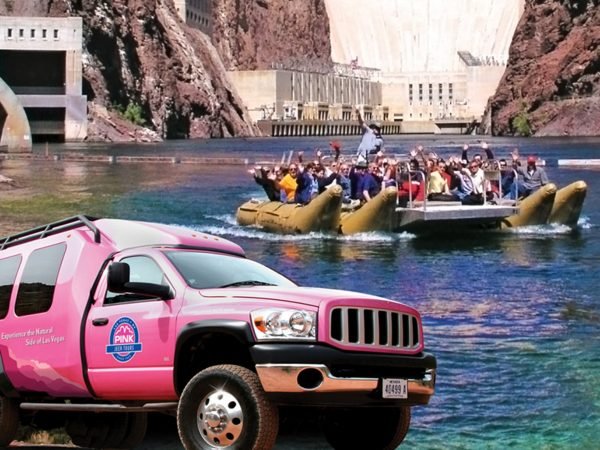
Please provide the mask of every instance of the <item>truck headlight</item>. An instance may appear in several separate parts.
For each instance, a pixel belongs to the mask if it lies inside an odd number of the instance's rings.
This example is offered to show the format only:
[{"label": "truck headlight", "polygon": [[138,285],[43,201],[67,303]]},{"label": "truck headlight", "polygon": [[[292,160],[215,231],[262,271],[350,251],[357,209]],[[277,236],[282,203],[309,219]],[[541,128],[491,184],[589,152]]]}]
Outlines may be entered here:
[{"label": "truck headlight", "polygon": [[299,310],[275,309],[263,309],[251,312],[252,323],[258,340],[280,340],[285,339],[316,340],[316,313],[311,311]]}]

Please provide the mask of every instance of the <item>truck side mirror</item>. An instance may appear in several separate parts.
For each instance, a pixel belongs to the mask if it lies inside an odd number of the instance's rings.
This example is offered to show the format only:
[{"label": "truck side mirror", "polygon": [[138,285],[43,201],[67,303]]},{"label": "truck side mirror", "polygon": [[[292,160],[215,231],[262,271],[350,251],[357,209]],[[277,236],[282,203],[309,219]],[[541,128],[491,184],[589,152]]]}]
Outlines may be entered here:
[{"label": "truck side mirror", "polygon": [[108,290],[117,293],[130,293],[146,295],[153,297],[157,297],[166,300],[172,298],[171,287],[159,284],[138,282],[130,282],[130,268],[128,264],[120,262],[114,262],[108,266],[108,279],[107,286]]},{"label": "truck side mirror", "polygon": [[108,289],[113,292],[117,293],[121,293],[126,292],[125,284],[129,283],[130,277],[130,268],[128,264],[120,262],[114,262],[109,265],[108,270]]}]

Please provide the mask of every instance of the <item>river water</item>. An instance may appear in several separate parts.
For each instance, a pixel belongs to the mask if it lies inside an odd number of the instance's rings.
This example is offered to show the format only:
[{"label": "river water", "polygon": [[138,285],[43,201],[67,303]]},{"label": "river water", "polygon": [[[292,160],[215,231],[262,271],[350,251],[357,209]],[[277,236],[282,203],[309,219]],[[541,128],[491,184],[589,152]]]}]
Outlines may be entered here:
[{"label": "river water", "polygon": [[[426,347],[439,358],[437,393],[428,406],[413,408],[413,422],[404,447],[418,449],[598,449],[600,432],[600,279],[597,271],[600,258],[600,168],[557,168],[557,159],[600,158],[600,139],[562,139],[540,140],[489,139],[498,157],[507,157],[515,145],[523,155],[534,154],[546,160],[548,175],[559,187],[580,179],[588,182],[588,194],[577,229],[555,226],[534,227],[463,237],[421,238],[406,234],[369,233],[344,238],[313,233],[306,236],[279,236],[235,225],[236,207],[249,198],[264,196],[242,165],[219,166],[194,164],[120,163],[49,161],[4,161],[0,172],[17,180],[20,190],[28,194],[27,201],[2,202],[0,215],[12,215],[14,222],[38,220],[42,223],[76,212],[181,225],[228,238],[242,245],[250,256],[282,272],[301,284],[361,291],[399,300],[417,308],[423,316]],[[184,141],[161,144],[114,146],[95,145],[35,147],[34,152],[75,152],[121,155],[232,156],[252,161],[279,160],[284,150],[298,149],[310,154],[317,145],[328,151],[328,138],[293,138],[207,141]],[[389,137],[386,142],[390,153],[405,154],[418,142],[444,155],[459,154],[463,142],[476,143],[473,137]],[[319,437],[283,437],[277,449],[329,448]],[[365,433],[376,433],[377,424],[365,423]],[[356,139],[341,140],[350,151],[356,144]]]}]

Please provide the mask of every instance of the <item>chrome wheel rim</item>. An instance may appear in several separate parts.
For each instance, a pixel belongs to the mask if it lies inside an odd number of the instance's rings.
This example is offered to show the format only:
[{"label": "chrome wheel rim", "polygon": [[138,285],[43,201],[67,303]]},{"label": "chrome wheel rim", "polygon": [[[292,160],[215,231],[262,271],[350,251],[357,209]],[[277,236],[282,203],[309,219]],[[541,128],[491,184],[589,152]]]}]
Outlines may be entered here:
[{"label": "chrome wheel rim", "polygon": [[200,434],[207,444],[216,448],[226,448],[234,444],[240,437],[242,431],[244,420],[243,412],[240,403],[237,398],[227,391],[221,390],[217,390],[211,392],[203,398],[198,409],[197,419],[197,423]]}]

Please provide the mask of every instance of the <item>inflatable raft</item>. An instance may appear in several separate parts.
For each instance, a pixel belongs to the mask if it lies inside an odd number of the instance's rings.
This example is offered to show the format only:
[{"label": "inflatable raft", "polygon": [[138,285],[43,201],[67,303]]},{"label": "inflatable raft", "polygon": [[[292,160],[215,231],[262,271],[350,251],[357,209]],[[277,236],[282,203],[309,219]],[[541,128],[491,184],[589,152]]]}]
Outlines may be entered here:
[{"label": "inflatable raft", "polygon": [[573,183],[557,191],[549,218],[547,223],[557,223],[567,225],[571,227],[576,226],[580,216],[587,191],[587,184],[581,180]]},{"label": "inflatable raft", "polygon": [[239,225],[258,225],[268,231],[283,234],[298,234],[316,231],[338,233],[344,235],[375,231],[396,232],[407,230],[417,234],[424,234],[434,229],[437,234],[456,229],[486,229],[509,228],[557,223],[575,227],[580,216],[587,189],[586,182],[578,181],[558,190],[555,184],[549,183],[516,204],[463,206],[458,202],[429,202],[427,207],[417,205],[411,208],[397,207],[398,190],[394,187],[386,188],[370,201],[353,211],[341,212],[341,186],[333,186],[311,201],[308,205],[288,204],[278,202],[250,200],[239,207],[236,216]]},{"label": "inflatable raft", "polygon": [[268,231],[283,234],[301,234],[318,231],[329,232],[337,232],[340,220],[342,197],[342,188],[337,185],[331,187],[313,199],[309,204],[305,205],[278,202],[274,201],[262,201],[250,200],[239,207],[236,214],[237,223],[243,226],[257,225]]},{"label": "inflatable raft", "polygon": [[375,196],[372,200],[364,204],[355,211],[342,213],[339,229],[339,233],[345,235],[353,234],[362,232],[379,231],[393,231],[393,217],[396,207],[396,202],[398,191],[396,187],[388,187]]},{"label": "inflatable raft", "polygon": [[572,227],[576,226],[580,216],[587,191],[587,184],[581,180],[573,183],[561,189],[557,189],[556,185],[551,182],[516,204],[520,211],[516,214],[508,217],[502,221],[502,228],[547,224],[551,223],[562,224]]},{"label": "inflatable raft", "polygon": [[502,220],[501,225],[502,228],[547,224],[552,209],[557,190],[556,184],[550,183],[543,186],[538,190],[516,204],[519,209],[518,213],[510,216]]}]

